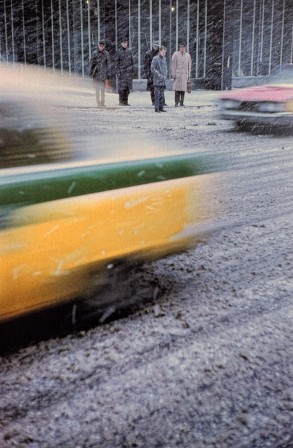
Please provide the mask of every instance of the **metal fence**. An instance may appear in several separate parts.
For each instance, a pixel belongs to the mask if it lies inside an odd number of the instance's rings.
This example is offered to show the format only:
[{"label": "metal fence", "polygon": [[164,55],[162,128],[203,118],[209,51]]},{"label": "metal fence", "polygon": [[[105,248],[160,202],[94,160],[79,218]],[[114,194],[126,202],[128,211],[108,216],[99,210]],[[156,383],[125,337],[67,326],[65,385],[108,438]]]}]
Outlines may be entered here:
[{"label": "metal fence", "polygon": [[[101,37],[105,39],[110,52],[113,56],[123,34],[128,36],[136,62],[138,79],[144,77],[143,68],[144,55],[154,39],[167,47],[169,60],[181,41],[185,42],[193,61],[193,78],[206,78],[207,71],[209,42],[214,38],[210,24],[210,6],[218,2],[210,0],[0,0],[0,51],[1,59],[6,61],[36,64],[58,70],[79,73],[83,76],[87,75],[88,64],[93,48]],[[233,76],[256,76],[270,73],[273,68],[284,63],[293,62],[293,15],[292,0],[233,0],[233,51],[232,58]],[[219,2],[219,20],[223,20],[227,0]]]}]

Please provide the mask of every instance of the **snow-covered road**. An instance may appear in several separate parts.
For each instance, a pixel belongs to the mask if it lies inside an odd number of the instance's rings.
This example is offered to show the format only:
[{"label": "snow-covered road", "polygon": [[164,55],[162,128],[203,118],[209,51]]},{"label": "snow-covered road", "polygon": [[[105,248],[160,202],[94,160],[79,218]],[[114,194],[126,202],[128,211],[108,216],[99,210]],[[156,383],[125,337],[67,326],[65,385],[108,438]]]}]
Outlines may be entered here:
[{"label": "snow-covered road", "polygon": [[234,132],[232,124],[218,119],[214,102],[216,92],[199,92],[187,96],[185,108],[173,108],[173,92],[166,92],[167,114],[153,114],[147,92],[130,94],[130,108],[118,108],[116,94],[107,94],[108,109],[94,108],[94,97],[87,92],[75,96],[68,107],[58,106],[74,138],[87,140],[85,156],[90,157],[99,144],[96,156],[106,158],[114,147],[125,147],[131,158],[141,151],[154,151],[163,145],[167,151],[206,151],[214,165],[223,168],[216,192],[212,192],[205,200],[216,210],[209,238],[203,238],[198,247],[186,253],[149,264],[135,271],[128,283],[141,303],[113,321],[61,335],[59,329],[51,329],[51,338],[2,357],[0,371],[1,383],[0,406],[0,447],[67,448],[177,447],[184,448],[293,448],[293,334],[292,329],[293,307],[292,249],[293,187],[292,177],[293,146],[292,135],[256,135]]}]

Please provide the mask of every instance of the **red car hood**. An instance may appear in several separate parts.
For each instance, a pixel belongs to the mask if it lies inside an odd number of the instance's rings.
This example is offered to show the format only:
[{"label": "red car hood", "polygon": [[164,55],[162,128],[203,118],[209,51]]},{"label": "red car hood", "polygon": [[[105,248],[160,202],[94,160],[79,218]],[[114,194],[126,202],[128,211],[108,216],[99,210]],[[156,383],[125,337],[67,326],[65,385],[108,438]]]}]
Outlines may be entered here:
[{"label": "red car hood", "polygon": [[266,85],[264,86],[260,86],[241,89],[236,90],[222,95],[219,99],[226,99],[244,101],[250,101],[283,102],[287,101],[293,98],[293,85]]}]

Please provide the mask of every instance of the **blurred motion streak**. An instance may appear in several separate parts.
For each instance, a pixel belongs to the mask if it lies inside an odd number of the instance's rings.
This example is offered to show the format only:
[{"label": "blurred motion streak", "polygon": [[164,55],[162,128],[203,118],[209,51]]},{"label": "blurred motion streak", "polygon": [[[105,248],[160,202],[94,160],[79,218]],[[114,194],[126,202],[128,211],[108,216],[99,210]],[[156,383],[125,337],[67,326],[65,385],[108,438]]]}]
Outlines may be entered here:
[{"label": "blurred motion streak", "polygon": [[[23,72],[16,67],[1,67],[0,100],[1,166],[0,189],[0,252],[1,256],[0,317],[2,321],[42,308],[75,298],[83,298],[107,283],[109,271],[119,264],[149,260],[185,250],[194,245],[202,235],[202,228],[212,215],[205,200],[207,191],[215,188],[218,174],[212,173],[205,154],[157,154],[153,157],[130,160],[114,157],[106,163],[99,160],[76,161],[66,130],[52,123],[52,113],[56,122],[55,110],[50,114],[50,105],[58,91],[64,91],[64,78],[34,69]],[[66,89],[84,88],[78,81],[66,79]]]},{"label": "blurred motion streak", "polygon": [[293,64],[285,64],[265,80],[265,85],[245,88],[222,94],[219,99],[220,118],[234,121],[239,128],[244,127],[252,127],[254,130],[259,128],[272,129],[279,128],[293,131]]}]

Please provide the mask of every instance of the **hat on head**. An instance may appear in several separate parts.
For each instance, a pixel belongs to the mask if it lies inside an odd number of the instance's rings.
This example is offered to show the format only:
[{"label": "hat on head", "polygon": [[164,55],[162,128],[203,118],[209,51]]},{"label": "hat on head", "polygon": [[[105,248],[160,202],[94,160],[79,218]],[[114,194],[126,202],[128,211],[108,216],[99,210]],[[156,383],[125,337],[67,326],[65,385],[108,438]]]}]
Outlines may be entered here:
[{"label": "hat on head", "polygon": [[121,43],[128,43],[128,38],[126,37],[122,37],[121,39]]},{"label": "hat on head", "polygon": [[152,46],[154,46],[158,47],[161,45],[156,41],[155,40],[152,44]]},{"label": "hat on head", "polygon": [[185,47],[187,46],[183,43],[181,43],[180,42],[179,47]]},{"label": "hat on head", "polygon": [[101,40],[97,43],[100,45],[105,45],[105,41],[103,40]]}]

